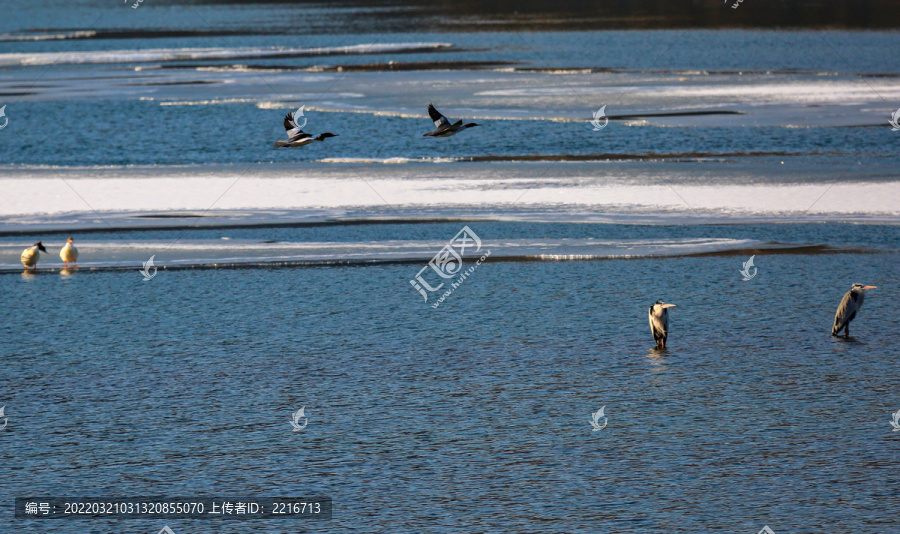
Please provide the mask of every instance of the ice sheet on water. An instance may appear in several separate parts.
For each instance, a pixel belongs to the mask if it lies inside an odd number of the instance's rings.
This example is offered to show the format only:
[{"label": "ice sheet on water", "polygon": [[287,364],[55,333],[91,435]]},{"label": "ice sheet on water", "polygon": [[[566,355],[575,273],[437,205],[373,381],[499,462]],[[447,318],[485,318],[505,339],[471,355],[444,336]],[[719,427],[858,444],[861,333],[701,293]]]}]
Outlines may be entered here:
[{"label": "ice sheet on water", "polygon": [[[95,240],[86,235],[77,242],[80,253],[78,266],[81,271],[131,269],[137,268],[152,255],[157,267],[166,269],[205,268],[403,263],[427,263],[445,245],[447,241],[399,240],[355,242],[264,242],[246,239],[165,241],[140,240],[129,241],[126,234],[123,239],[111,240],[107,238]],[[808,248],[808,246],[770,243],[747,239],[711,238],[639,239],[622,240],[550,238],[546,239],[483,239],[481,249],[476,252],[470,250],[464,257],[475,260],[490,249],[491,260],[548,261],[568,261],[657,257],[675,257],[700,254],[731,253],[763,249]],[[23,269],[18,260],[24,246],[9,237],[0,241],[0,272],[19,272]],[[39,269],[52,272],[62,268],[57,252],[65,242],[64,236],[43,241],[49,252],[39,263]]]},{"label": "ice sheet on water", "polygon": [[[426,118],[425,107],[432,100],[449,118],[482,121],[501,120],[587,122],[602,105],[614,124],[640,124],[652,126],[767,127],[885,126],[894,108],[884,103],[900,99],[900,78],[881,78],[877,94],[856,78],[793,74],[779,76],[727,74],[686,77],[678,74],[596,73],[566,75],[566,85],[560,85],[559,76],[543,72],[523,72],[452,70],[440,72],[441,85],[434,86],[434,71],[360,72],[341,77],[340,91],[333,90],[337,72],[217,70],[201,65],[196,68],[161,68],[156,65],[110,71],[102,68],[67,68],[65,64],[170,62],[186,60],[215,62],[284,56],[408,52],[419,48],[451,46],[438,42],[340,46],[320,48],[169,49],[0,54],[0,66],[43,65],[56,61],[54,83],[29,87],[28,101],[78,100],[101,97],[110,100],[149,99],[165,105],[194,105],[253,104],[262,109],[286,109],[306,104],[309,110],[325,113],[355,113],[371,117]],[[34,76],[27,70],[11,72],[5,81],[0,81],[0,91],[17,91]],[[200,85],[214,88],[214,92],[197,90]],[[623,88],[628,88],[628,100],[622,101]],[[427,98],[422,96],[421,87],[429,87]]]},{"label": "ice sheet on water", "polygon": [[412,43],[376,43],[329,47],[255,47],[233,48],[167,48],[140,50],[78,51],[62,52],[8,53],[0,54],[0,66],[29,66],[40,65],[157,62],[192,60],[218,60],[329,55],[336,54],[375,54],[433,50],[453,46],[449,43],[431,42],[416,42]]},{"label": "ice sheet on water", "polygon": [[842,175],[844,168],[815,168],[779,166],[780,175],[774,175],[765,167],[730,164],[596,163],[555,165],[550,173],[547,165],[520,163],[465,163],[462,173],[458,166],[415,163],[388,165],[377,163],[350,167],[308,163],[301,170],[294,166],[263,165],[250,169],[233,166],[195,166],[52,169],[36,168],[7,168],[0,183],[0,233],[33,231],[120,228],[222,227],[244,225],[280,225],[388,218],[396,221],[422,219],[475,219],[572,222],[705,223],[772,220],[790,222],[866,220],[900,222],[900,182],[876,168],[859,168],[854,176]]}]

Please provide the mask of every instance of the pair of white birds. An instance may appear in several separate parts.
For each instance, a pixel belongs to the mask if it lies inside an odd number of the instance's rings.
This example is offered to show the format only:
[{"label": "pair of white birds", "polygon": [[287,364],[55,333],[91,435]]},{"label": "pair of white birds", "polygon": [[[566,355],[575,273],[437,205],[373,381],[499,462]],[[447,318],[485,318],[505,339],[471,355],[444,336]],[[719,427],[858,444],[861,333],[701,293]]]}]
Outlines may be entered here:
[{"label": "pair of white birds", "polygon": [[[40,252],[48,253],[41,240],[25,249],[21,255],[20,259],[23,265],[26,269],[30,269],[36,270],[38,262],[40,258]],[[74,239],[70,237],[60,251],[59,255],[64,264],[67,268],[69,263],[76,265],[79,254],[78,250],[74,245]]]}]

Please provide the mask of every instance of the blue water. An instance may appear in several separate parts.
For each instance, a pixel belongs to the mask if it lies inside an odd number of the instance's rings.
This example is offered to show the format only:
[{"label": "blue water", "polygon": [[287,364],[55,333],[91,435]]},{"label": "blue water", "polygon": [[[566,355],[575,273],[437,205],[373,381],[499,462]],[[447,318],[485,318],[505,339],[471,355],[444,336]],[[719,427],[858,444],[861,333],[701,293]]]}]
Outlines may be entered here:
[{"label": "blue water", "polygon": [[[614,124],[615,132],[599,138],[587,123],[493,120],[458,137],[438,140],[421,136],[434,127],[426,118],[377,117],[378,142],[358,131],[361,124],[370,124],[370,117],[347,113],[306,113],[315,126],[314,133],[328,131],[341,136],[300,150],[275,150],[271,144],[285,136],[281,123],[285,110],[258,110],[254,105],[200,106],[161,106],[155,102],[136,101],[116,102],[111,101],[66,103],[18,103],[15,117],[3,132],[5,141],[15,135],[16,141],[3,143],[8,163],[58,165],[128,165],[238,163],[284,163],[312,161],[328,158],[420,158],[541,155],[703,155],[763,153],[763,157],[752,157],[758,164],[776,164],[788,157],[801,163],[841,165],[855,158],[871,163],[900,157],[900,147],[889,128],[830,128],[788,129],[777,127],[741,128],[704,127],[669,129]],[[47,116],[60,116],[73,125],[93,124],[92,129],[77,129],[53,142],[51,151],[47,149]],[[217,125],[228,125],[225,139],[218,139]],[[128,121],[145,126],[136,130],[121,129]],[[112,122],[100,122],[95,117],[120,117]]]},{"label": "blue water", "polygon": [[[758,276],[744,283],[737,272],[745,259],[733,256],[580,262],[487,262],[436,311],[423,303],[407,283],[419,268],[409,265],[221,271],[164,271],[147,284],[132,273],[99,272],[68,277],[1,275],[4,403],[10,426],[0,432],[6,525],[16,532],[156,531],[165,524],[180,532],[304,532],[307,524],[287,519],[229,523],[216,520],[60,520],[49,523],[11,519],[12,498],[32,494],[82,496],[227,494],[238,495],[328,495],[334,500],[334,519],[308,527],[315,532],[378,531],[756,532],[766,523],[777,532],[891,532],[899,433],[891,433],[890,414],[900,407],[893,354],[899,349],[891,304],[896,298],[898,228],[848,225],[782,225],[687,227],[475,223],[481,237],[603,235],[607,237],[717,235],[841,244],[869,247],[872,254],[757,255]],[[349,240],[440,237],[457,224],[222,230],[233,237]],[[828,335],[836,303],[854,280],[875,285],[853,327],[851,341]],[[654,351],[645,308],[659,298],[674,302],[668,351]],[[310,425],[300,433],[291,432],[290,414],[305,405]],[[592,433],[588,418],[605,405],[609,427]]]},{"label": "blue water", "polygon": [[[78,66],[56,61],[48,66],[0,68],[7,81],[0,94],[10,122],[0,138],[4,164],[77,165],[121,165],[300,162],[332,158],[420,158],[541,155],[609,155],[648,156],[682,154],[743,157],[767,166],[787,158],[830,164],[863,159],[869,162],[898,158],[898,143],[884,120],[861,119],[852,129],[825,121],[815,127],[784,128],[782,124],[745,127],[739,117],[727,125],[662,128],[647,124],[614,122],[614,128],[598,136],[586,121],[590,112],[607,103],[612,116],[647,86],[703,83],[717,74],[739,84],[752,74],[756,83],[825,83],[849,81],[870,97],[879,96],[900,72],[897,32],[709,30],[554,32],[434,32],[426,25],[377,32],[356,30],[340,21],[402,18],[402,11],[290,6],[249,7],[242,5],[155,5],[148,0],[137,9],[92,6],[87,3],[44,2],[47,19],[36,27],[32,10],[15,10],[0,22],[0,34],[17,38],[42,33],[82,31],[118,32],[125,37],[29,41],[0,41],[0,53],[58,53],[83,51],[212,48],[231,53],[247,47],[334,47],[351,45],[424,42],[451,43],[453,47],[429,52],[273,58],[134,62],[123,56],[117,63]],[[467,62],[499,62],[501,67],[523,69],[588,68],[630,73],[631,79],[599,78],[598,82],[616,89],[601,101],[576,83],[578,74],[545,74],[546,86],[571,89],[557,101],[525,96],[512,100],[525,116],[554,116],[554,105],[575,101],[585,122],[489,119],[461,138],[435,140],[420,137],[432,127],[424,112],[427,102],[451,99],[453,106],[438,105],[450,118],[458,118],[460,102],[440,84],[448,72],[437,70],[402,105],[421,114],[418,118],[372,115],[381,109],[367,106],[368,98],[338,98],[335,93],[360,90],[354,80],[369,79],[373,94],[392,78],[386,63],[452,62],[446,68],[452,75],[466,70]],[[238,83],[221,83],[222,75],[194,69],[238,65],[295,69],[326,66],[380,65],[374,73],[331,73],[334,83],[310,86],[298,78],[283,78],[285,70],[260,70],[248,80],[259,84],[240,90],[248,79],[237,77]],[[313,107],[360,106],[365,113],[307,111],[310,133],[337,132],[341,137],[301,150],[273,150],[272,144],[284,136],[280,118],[301,104]],[[747,111],[742,105],[689,100],[688,110]],[[135,96],[165,74],[178,75],[180,83],[217,82],[200,85],[155,85],[147,101]],[[165,106],[165,101],[225,101],[234,96],[247,101],[221,105]],[[148,37],[143,32],[187,31],[207,32],[195,37]],[[643,112],[683,110],[652,102],[638,109]],[[102,93],[80,87],[78,81],[101,83]],[[482,69],[477,77],[492,81],[502,74]],[[871,106],[894,109],[883,95]],[[60,85],[69,89],[49,97],[43,92]],[[308,32],[309,27],[328,22],[328,31]],[[490,110],[490,102],[478,99],[470,106]],[[835,112],[833,103],[822,107],[823,116]],[[856,116],[856,108],[848,107],[844,117]],[[256,103],[284,105],[260,109]],[[807,110],[817,102],[797,104]]]},{"label": "blue water", "polygon": [[[392,532],[755,533],[768,524],[774,532],[897,533],[900,433],[891,432],[890,415],[900,409],[897,320],[900,226],[808,222],[795,213],[790,224],[646,225],[468,221],[484,240],[729,238],[830,247],[823,253],[756,251],[757,277],[741,281],[742,255],[572,261],[488,261],[435,310],[408,284],[423,264],[164,271],[143,283],[134,270],[0,275],[0,402],[9,424],[0,431],[0,531],[15,533],[157,533],[167,523],[176,534]],[[439,140],[420,137],[431,128],[423,107],[442,86],[439,70],[406,107],[423,111],[420,117],[309,110],[310,127],[342,136],[298,151],[275,151],[270,145],[283,136],[281,117],[306,87],[265,86],[279,74],[263,69],[250,97],[238,103],[165,106],[160,102],[217,100],[244,94],[225,83],[158,87],[157,100],[139,100],[141,73],[174,73],[191,82],[214,76],[196,67],[244,65],[294,68],[403,62],[458,62],[445,73],[495,81],[509,73],[469,69],[464,62],[504,62],[518,69],[582,68],[624,70],[623,95],[632,83],[675,83],[682,74],[703,85],[712,76],[761,82],[851,82],[876,93],[900,74],[897,32],[823,31],[628,31],[558,32],[436,31],[436,21],[402,8],[312,4],[191,4],[145,0],[137,10],[78,0],[18,2],[0,18],[0,54],[165,48],[326,47],[365,43],[450,42],[450,50],[397,54],[1,67],[0,96],[10,122],[0,133],[1,165],[151,166],[148,175],[236,166],[297,165],[328,158],[462,158],[471,156],[588,155],[643,157],[663,185],[676,167],[688,183],[850,182],[894,179],[899,139],[887,126],[839,127],[828,121],[797,129],[782,123],[748,127],[708,122],[671,126],[615,121],[599,136],[584,122],[495,118],[461,136]],[[329,522],[192,520],[14,519],[13,499],[33,495],[115,497],[326,495],[334,500],[334,518]],[[396,223],[83,233],[76,239],[130,243],[228,238],[304,242],[447,241],[462,223]],[[846,340],[829,336],[837,303],[854,281],[874,285]],[[668,350],[654,350],[646,308],[659,298],[673,303]],[[122,32],[119,38],[22,41],[36,30]],[[60,235],[14,235],[20,228],[0,219],[0,242],[26,244]],[[552,100],[510,97],[524,115],[552,114]],[[485,168],[447,162],[445,174],[490,178]],[[369,75],[375,94],[396,78],[383,64]],[[290,415],[304,405],[309,426],[293,433]],[[592,432],[589,416],[604,406],[608,427]],[[582,170],[542,162],[550,178]],[[146,32],[205,31],[200,36],[152,37]],[[567,74],[545,74],[564,87]],[[584,100],[585,116],[599,104]]]}]

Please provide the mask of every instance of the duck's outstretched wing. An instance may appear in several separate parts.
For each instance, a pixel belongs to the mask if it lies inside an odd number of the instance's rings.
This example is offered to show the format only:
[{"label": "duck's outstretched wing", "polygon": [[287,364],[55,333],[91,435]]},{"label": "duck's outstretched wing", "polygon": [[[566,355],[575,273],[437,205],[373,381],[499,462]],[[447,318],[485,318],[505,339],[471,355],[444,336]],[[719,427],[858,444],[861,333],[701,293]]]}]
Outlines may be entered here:
[{"label": "duck's outstretched wing", "polygon": [[295,121],[292,113],[289,113],[284,116],[283,124],[290,142],[292,142],[303,138],[310,137],[310,134],[304,133]]},{"label": "duck's outstretched wing", "polygon": [[446,128],[450,125],[450,121],[437,110],[433,105],[434,104],[429,104],[428,108],[428,112],[430,117],[434,122],[435,126],[437,130],[441,130]]}]

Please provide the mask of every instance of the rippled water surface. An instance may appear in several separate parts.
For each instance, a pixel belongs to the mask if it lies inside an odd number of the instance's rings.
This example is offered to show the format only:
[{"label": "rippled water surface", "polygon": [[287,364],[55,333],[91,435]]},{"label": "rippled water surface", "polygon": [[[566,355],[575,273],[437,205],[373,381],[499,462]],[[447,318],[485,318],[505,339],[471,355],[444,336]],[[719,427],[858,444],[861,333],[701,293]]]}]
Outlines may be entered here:
[{"label": "rippled water surface", "polygon": [[[522,1],[521,12],[460,1],[434,13],[415,1],[388,5],[145,0],[135,9],[83,0],[16,2],[0,16],[0,102],[7,120],[0,135],[0,386],[0,533],[158,533],[167,523],[176,534],[291,533],[757,533],[766,524],[776,533],[897,533],[900,432],[892,432],[891,414],[900,410],[896,305],[899,301],[898,136],[887,124],[900,96],[897,31],[861,31],[867,16],[880,28],[893,10],[863,5],[837,31],[732,29],[763,18],[748,1],[736,16],[719,2],[693,2],[689,19],[663,6],[665,17],[649,20],[638,3],[622,2],[599,15],[582,6],[558,11]],[[326,495],[335,503],[330,522],[200,520],[14,519],[13,499],[30,495],[88,497]],[[496,248],[513,243],[532,255],[499,250],[435,309],[409,283],[432,255],[465,224]],[[308,133],[335,132],[339,137],[298,150],[275,150],[284,114],[305,105]],[[874,285],[846,340],[829,336],[835,307],[854,281]],[[668,350],[654,350],[646,310],[658,298],[672,303]],[[451,118],[477,121],[483,126],[446,139],[430,139],[429,101]],[[18,250],[41,239],[52,249],[35,274],[18,271]],[[61,273],[57,252],[68,234],[82,247],[82,269]],[[327,250],[329,266],[289,266],[285,256]],[[567,246],[578,239],[610,254],[579,262]],[[137,271],[144,252],[157,254],[160,270],[146,283]],[[388,263],[346,266],[376,249],[394,254]],[[295,433],[289,419],[302,406],[310,423]],[[601,131],[588,122],[603,105],[610,121]],[[758,272],[746,282],[738,272],[751,254]],[[608,426],[593,432],[590,415],[603,407]],[[803,8],[776,19],[789,25],[816,7]],[[672,30],[680,25],[723,26],[724,30]]]},{"label": "rippled water surface", "polygon": [[[3,501],[34,493],[62,495],[323,494],[334,499],[334,520],[309,526],[311,531],[696,532],[755,532],[766,523],[777,532],[889,532],[896,503],[896,440],[888,421],[900,402],[894,357],[898,347],[892,303],[897,301],[896,227],[833,225],[762,226],[755,236],[841,243],[849,236],[881,236],[866,246],[875,253],[756,256],[758,276],[745,283],[737,272],[745,258],[722,256],[575,262],[487,262],[438,309],[431,309],[408,284],[419,268],[413,265],[163,272],[147,284],[135,273],[115,272],[1,276],[4,397],[9,424],[2,434]],[[476,228],[484,235],[576,235],[598,231],[613,237],[668,234],[664,227],[494,224]],[[50,524],[17,520],[14,532],[156,532],[160,521],[60,521]],[[832,339],[829,332],[836,303],[854,280],[876,285],[853,327],[853,340]],[[298,532],[306,524],[284,519],[225,524],[216,520],[166,521],[176,532]],[[655,352],[646,319],[646,307],[658,298],[674,302],[668,351]],[[413,233],[400,226],[351,226],[355,239]],[[746,228],[694,227],[688,234],[740,236]],[[305,405],[310,426],[292,433],[290,414]],[[604,405],[609,427],[593,433],[588,419]],[[448,225],[416,225],[422,238],[447,233]],[[340,228],[313,230],[311,237],[333,239]],[[248,238],[289,230],[242,230]]]}]

